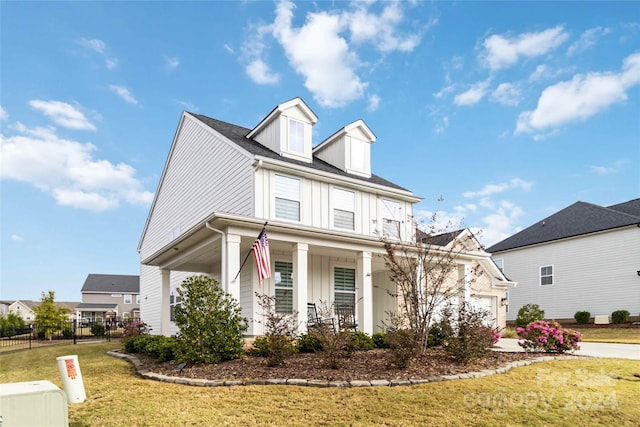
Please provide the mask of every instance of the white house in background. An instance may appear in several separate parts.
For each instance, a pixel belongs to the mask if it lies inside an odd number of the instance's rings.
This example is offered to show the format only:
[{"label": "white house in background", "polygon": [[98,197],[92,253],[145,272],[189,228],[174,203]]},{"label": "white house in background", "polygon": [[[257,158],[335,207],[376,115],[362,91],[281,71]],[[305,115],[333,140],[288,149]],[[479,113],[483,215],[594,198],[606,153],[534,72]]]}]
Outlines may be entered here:
[{"label": "white house in background", "polygon": [[518,282],[518,287],[509,293],[509,305],[508,320],[514,320],[523,304],[538,304],[545,312],[545,317],[552,319],[572,319],[577,311],[589,311],[592,316],[609,315],[616,310],[628,310],[633,317],[640,314],[640,199],[634,199],[627,202],[605,207],[579,201],[496,244],[487,249],[508,278]]},{"label": "white house in background", "polygon": [[[41,301],[23,300],[16,300],[18,301],[8,302],[8,313],[14,313],[20,316],[25,322],[29,323],[34,322],[36,317],[35,308],[40,305]],[[81,303],[77,302],[63,302],[55,301],[56,306],[65,310],[67,319],[73,321],[76,317],[76,307]]]},{"label": "white house in background", "polygon": [[[279,105],[251,130],[187,111],[182,114],[138,248],[141,260],[140,291],[142,320],[151,325],[153,333],[169,335],[177,331],[171,320],[171,308],[176,289],[189,274],[202,273],[212,276],[239,302],[244,316],[251,320],[261,320],[255,292],[276,295],[278,311],[298,310],[301,322],[306,321],[307,302],[337,302],[354,304],[359,330],[369,333],[377,331],[386,311],[396,309],[396,300],[387,293],[397,291],[385,270],[381,236],[406,241],[416,236],[412,218],[413,205],[420,200],[412,192],[371,173],[371,146],[377,138],[361,119],[348,124],[313,148],[312,129],[318,118],[299,97]],[[504,324],[504,308],[500,302],[511,283],[507,281],[486,252],[474,247],[460,255],[456,279],[469,285],[471,269],[479,263],[485,273],[479,282],[481,290],[472,297],[492,310],[499,323]],[[266,221],[269,242],[272,276],[259,284],[253,257],[241,268],[241,264]],[[250,321],[248,335],[263,334],[263,324]]]}]

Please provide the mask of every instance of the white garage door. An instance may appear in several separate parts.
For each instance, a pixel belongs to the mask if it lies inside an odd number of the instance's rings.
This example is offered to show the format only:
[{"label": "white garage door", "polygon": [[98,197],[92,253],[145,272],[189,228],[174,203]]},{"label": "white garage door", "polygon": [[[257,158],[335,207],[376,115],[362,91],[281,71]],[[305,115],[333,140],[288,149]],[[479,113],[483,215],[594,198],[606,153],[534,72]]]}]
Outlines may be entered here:
[{"label": "white garage door", "polygon": [[490,314],[490,322],[495,325],[496,319],[496,309],[494,301],[495,301],[495,297],[489,296],[485,297],[481,296],[476,296],[472,298],[473,305],[479,308],[488,311]]}]

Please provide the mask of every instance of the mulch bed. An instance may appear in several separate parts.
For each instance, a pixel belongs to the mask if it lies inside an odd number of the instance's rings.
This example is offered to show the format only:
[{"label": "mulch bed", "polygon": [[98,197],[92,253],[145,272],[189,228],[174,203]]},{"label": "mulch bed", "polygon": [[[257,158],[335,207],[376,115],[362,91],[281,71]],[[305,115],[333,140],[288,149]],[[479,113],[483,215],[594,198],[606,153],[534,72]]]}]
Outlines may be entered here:
[{"label": "mulch bed", "polygon": [[179,373],[178,363],[174,361],[159,363],[144,354],[135,354],[142,364],[142,368],[158,374],[212,380],[283,379],[298,379],[331,381],[378,380],[399,380],[422,379],[447,375],[451,375],[497,368],[509,362],[531,359],[546,355],[542,353],[528,353],[490,352],[484,357],[465,365],[455,362],[442,348],[430,348],[424,355],[414,360],[408,369],[399,369],[393,365],[390,351],[386,349],[354,352],[351,356],[341,360],[341,366],[337,369],[326,368],[322,353],[299,353],[288,359],[280,366],[268,367],[265,358],[247,355],[242,358],[217,364],[199,364],[184,367]]}]

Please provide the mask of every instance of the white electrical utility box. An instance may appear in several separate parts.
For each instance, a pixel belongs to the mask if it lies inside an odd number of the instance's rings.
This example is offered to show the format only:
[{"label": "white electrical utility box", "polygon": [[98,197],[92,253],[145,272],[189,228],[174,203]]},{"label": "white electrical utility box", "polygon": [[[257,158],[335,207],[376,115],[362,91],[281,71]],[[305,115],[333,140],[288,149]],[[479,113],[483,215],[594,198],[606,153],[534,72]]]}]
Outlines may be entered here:
[{"label": "white electrical utility box", "polygon": [[60,426],[68,427],[68,404],[66,394],[58,387],[49,381],[43,380],[39,381],[0,384],[0,427],[7,427]]}]

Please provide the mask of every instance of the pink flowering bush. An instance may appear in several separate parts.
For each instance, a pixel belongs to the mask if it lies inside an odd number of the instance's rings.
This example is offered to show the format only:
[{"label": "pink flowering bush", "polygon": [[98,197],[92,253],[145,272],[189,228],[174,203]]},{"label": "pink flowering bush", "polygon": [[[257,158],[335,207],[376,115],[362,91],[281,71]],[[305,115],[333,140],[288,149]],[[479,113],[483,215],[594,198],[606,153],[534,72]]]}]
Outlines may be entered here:
[{"label": "pink flowering bush", "polygon": [[569,351],[574,351],[580,349],[579,343],[583,338],[580,332],[563,328],[559,323],[552,321],[537,320],[528,324],[525,328],[519,326],[516,330],[520,339],[519,344],[525,351],[539,351],[563,353]]},{"label": "pink flowering bush", "polygon": [[496,329],[491,327],[485,326],[480,327],[480,328],[482,332],[483,333],[491,337],[492,343],[494,345],[498,342],[501,337],[501,333]]}]

